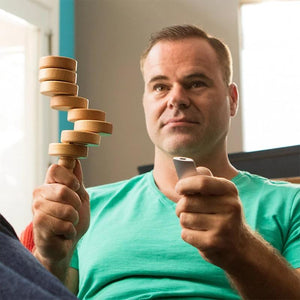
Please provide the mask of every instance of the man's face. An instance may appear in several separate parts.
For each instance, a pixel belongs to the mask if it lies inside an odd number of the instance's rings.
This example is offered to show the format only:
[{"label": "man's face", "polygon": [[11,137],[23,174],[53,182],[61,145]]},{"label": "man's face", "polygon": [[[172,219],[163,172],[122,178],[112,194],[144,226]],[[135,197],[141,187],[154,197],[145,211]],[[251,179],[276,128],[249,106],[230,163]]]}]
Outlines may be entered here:
[{"label": "man's face", "polygon": [[143,102],[148,133],[152,141],[158,149],[170,155],[190,156],[202,154],[206,155],[214,151],[218,151],[218,147],[225,147],[225,143],[230,121],[230,117],[236,113],[237,93],[236,86],[227,87],[224,81],[222,70],[214,50],[207,41],[197,38],[189,38],[177,41],[162,41],[153,46],[145,60],[143,71],[145,87]]}]

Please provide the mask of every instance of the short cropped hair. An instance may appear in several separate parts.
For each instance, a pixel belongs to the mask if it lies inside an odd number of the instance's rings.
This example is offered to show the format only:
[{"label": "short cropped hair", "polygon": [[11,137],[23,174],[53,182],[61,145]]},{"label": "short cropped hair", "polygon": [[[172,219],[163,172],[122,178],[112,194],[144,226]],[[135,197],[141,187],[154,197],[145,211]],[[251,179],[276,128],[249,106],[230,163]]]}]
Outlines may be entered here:
[{"label": "short cropped hair", "polygon": [[140,59],[140,63],[141,71],[143,72],[144,63],[150,51],[154,45],[161,41],[172,41],[181,40],[187,38],[200,38],[206,40],[211,46],[215,50],[219,63],[222,68],[224,80],[227,85],[231,84],[232,78],[232,60],[231,53],[227,45],[219,39],[215,37],[211,36],[204,31],[198,27],[193,25],[173,25],[175,26],[166,27],[159,31],[151,35],[149,40],[148,45],[142,54]]}]

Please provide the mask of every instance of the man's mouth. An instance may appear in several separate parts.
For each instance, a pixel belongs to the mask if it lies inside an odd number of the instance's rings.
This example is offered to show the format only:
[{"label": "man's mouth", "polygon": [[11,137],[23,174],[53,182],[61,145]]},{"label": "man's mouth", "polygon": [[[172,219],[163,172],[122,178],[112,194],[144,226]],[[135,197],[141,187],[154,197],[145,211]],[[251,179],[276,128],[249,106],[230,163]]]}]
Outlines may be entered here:
[{"label": "man's mouth", "polygon": [[188,118],[171,118],[164,122],[163,121],[163,126],[186,126],[194,124],[199,124],[199,122]]}]

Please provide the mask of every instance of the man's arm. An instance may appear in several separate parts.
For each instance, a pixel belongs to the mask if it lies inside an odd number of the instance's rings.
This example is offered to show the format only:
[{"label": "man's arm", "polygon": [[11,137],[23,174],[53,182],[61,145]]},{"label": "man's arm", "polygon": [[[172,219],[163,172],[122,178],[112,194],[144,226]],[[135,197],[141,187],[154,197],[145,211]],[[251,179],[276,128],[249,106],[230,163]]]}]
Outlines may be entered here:
[{"label": "man's arm", "polygon": [[75,167],[73,173],[63,167],[56,165],[52,165],[49,169],[46,176],[45,184],[39,187],[34,190],[33,213],[33,231],[35,246],[34,255],[46,268],[74,291],[77,289],[78,281],[78,274],[69,268],[72,256],[77,243],[86,231],[89,225],[90,212],[89,201],[89,197],[82,183],[82,173],[80,164],[78,161]]},{"label": "man's arm", "polygon": [[74,294],[76,295],[78,292],[79,275],[78,270],[75,269],[70,267],[68,270],[65,282],[65,286]]},{"label": "man's arm", "polygon": [[181,223],[183,240],[197,248],[201,256],[209,262],[218,266],[224,270],[240,294],[246,299],[300,299],[300,281],[299,270],[292,269],[282,256],[258,234],[252,231],[245,222],[241,203],[238,196],[238,192],[233,183],[225,179],[213,177],[207,169],[206,175],[198,175],[185,178],[177,182],[176,191],[182,196],[177,205],[176,211]]},{"label": "man's arm", "polygon": [[240,258],[236,257],[236,260],[225,270],[228,276],[240,294],[245,299],[300,299],[300,269],[293,269],[281,255],[270,245],[266,242],[257,234],[252,234],[249,237],[249,243],[245,243],[244,255],[241,254]]}]

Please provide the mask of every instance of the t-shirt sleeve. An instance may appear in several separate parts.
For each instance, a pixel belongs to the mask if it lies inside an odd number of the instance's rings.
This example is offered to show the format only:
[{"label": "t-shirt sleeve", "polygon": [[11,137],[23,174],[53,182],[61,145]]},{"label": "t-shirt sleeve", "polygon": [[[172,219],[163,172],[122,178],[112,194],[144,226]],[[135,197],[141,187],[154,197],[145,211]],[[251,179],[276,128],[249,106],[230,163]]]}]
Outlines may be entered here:
[{"label": "t-shirt sleeve", "polygon": [[283,255],[291,265],[292,267],[296,268],[300,268],[300,191],[299,189],[294,198],[293,204],[291,208],[290,215],[290,224],[287,239],[284,248]]}]

